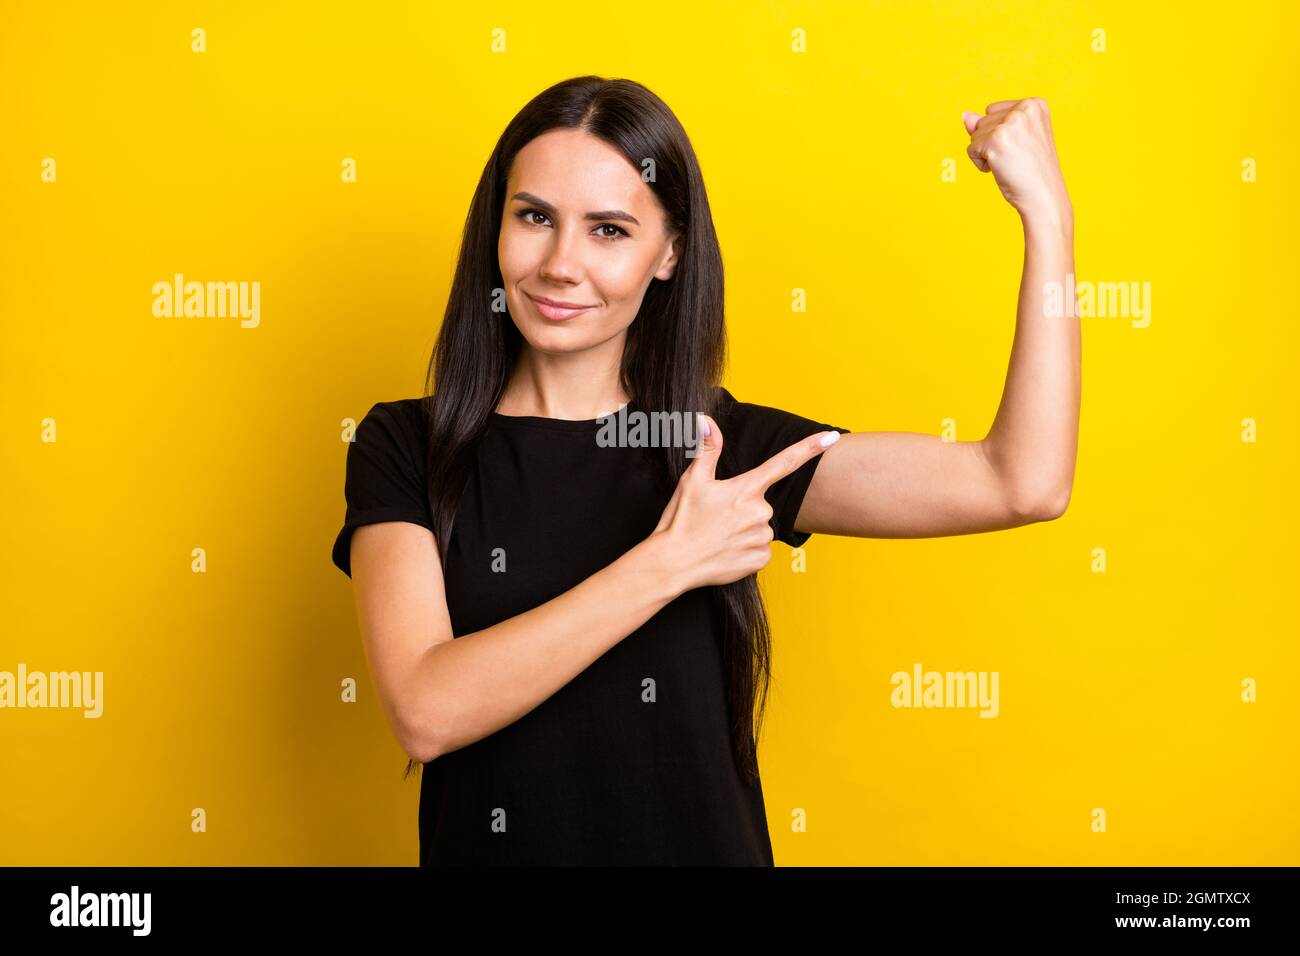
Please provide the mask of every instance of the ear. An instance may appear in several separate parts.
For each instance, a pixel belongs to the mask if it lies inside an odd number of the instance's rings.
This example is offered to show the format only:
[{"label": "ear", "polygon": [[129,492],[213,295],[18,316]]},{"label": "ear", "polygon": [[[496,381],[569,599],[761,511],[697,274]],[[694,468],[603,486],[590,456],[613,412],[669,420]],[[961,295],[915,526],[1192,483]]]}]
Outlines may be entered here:
[{"label": "ear", "polygon": [[679,260],[680,250],[680,235],[674,234],[671,243],[671,254],[664,260],[659,269],[655,274],[655,278],[666,281],[672,277],[675,272],[676,267]]}]

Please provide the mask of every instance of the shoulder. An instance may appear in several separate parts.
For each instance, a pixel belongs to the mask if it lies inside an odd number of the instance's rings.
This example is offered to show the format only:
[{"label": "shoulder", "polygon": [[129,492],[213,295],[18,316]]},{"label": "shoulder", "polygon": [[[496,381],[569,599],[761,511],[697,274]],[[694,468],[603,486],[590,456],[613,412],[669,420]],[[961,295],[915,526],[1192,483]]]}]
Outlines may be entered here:
[{"label": "shoulder", "polygon": [[348,461],[358,461],[358,471],[364,471],[363,462],[377,468],[389,471],[396,469],[417,473],[423,472],[428,445],[428,428],[425,410],[425,400],[417,397],[375,402],[356,425]]},{"label": "shoulder", "polygon": [[722,434],[724,451],[730,446],[742,469],[753,467],[777,452],[807,436],[821,431],[832,430],[848,433],[850,429],[775,406],[739,400],[725,388],[718,387],[715,417]]},{"label": "shoulder", "polygon": [[733,417],[737,419],[748,419],[756,417],[762,417],[773,414],[780,415],[787,415],[791,413],[775,407],[756,403],[738,400],[726,387],[719,386],[715,387],[715,401],[718,416]]},{"label": "shoulder", "polygon": [[725,440],[728,426],[739,434],[766,434],[799,429],[813,423],[807,418],[777,407],[738,400],[728,389],[718,386],[716,392],[716,409],[714,416],[723,430]]},{"label": "shoulder", "polygon": [[375,402],[357,425],[356,436],[359,441],[364,431],[367,438],[397,440],[404,444],[414,444],[427,435],[426,400],[418,397]]},{"label": "shoulder", "polygon": [[422,398],[375,402],[356,426],[346,456],[345,489],[346,510],[344,524],[336,538],[333,550],[333,563],[350,575],[350,538],[355,528],[374,522],[409,521],[433,530],[424,478],[427,436],[423,422]]},{"label": "shoulder", "polygon": [[378,420],[396,420],[408,424],[421,424],[425,421],[426,409],[426,399],[422,397],[412,397],[383,401],[374,402],[364,418],[373,417]]}]

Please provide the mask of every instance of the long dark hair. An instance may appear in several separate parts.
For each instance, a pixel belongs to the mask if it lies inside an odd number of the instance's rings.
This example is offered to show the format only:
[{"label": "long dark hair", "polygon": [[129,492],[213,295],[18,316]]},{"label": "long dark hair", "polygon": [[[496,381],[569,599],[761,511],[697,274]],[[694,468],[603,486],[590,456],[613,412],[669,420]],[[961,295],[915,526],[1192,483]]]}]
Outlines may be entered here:
[{"label": "long dark hair", "polygon": [[[652,279],[628,332],[620,370],[621,385],[639,408],[705,412],[718,421],[721,377],[725,362],[724,283],[722,259],[699,164],[686,133],[665,102],[637,82],[589,75],[563,80],[535,96],[507,125],[483,170],[469,210],[445,314],[429,364],[424,406],[429,423],[429,501],[444,569],[452,525],[477,444],[502,395],[520,350],[522,337],[500,302],[504,283],[498,264],[498,241],[506,199],[507,175],[518,152],[537,136],[556,128],[580,129],[619,150],[639,173],[652,167],[653,176],[642,175],[665,211],[668,230],[679,238],[677,267],[669,280]],[[770,634],[756,574],[726,585],[711,587],[714,611],[722,626],[724,667],[728,677],[727,699],[736,764],[749,779],[758,778],[757,747],[770,677]],[[657,477],[667,501],[689,461],[683,447],[665,447]],[[728,478],[736,473],[725,443],[716,474]]]}]

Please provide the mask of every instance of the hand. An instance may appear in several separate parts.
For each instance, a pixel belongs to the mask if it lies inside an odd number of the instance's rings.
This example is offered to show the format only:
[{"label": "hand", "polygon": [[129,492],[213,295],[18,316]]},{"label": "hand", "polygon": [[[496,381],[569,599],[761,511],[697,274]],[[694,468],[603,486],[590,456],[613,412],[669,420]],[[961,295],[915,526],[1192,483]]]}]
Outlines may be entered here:
[{"label": "hand", "polygon": [[668,551],[678,563],[687,590],[707,585],[725,585],[757,572],[770,561],[773,533],[770,522],[773,512],[764,495],[770,486],[825,450],[840,437],[837,431],[817,433],[793,444],[753,469],[729,479],[715,479],[716,467],[724,442],[719,427],[710,417],[701,415],[701,437],[696,456],[684,471],[654,533],[664,536]]},{"label": "hand", "polygon": [[1072,211],[1057,156],[1048,107],[1041,97],[990,103],[984,116],[968,111],[962,113],[963,123],[972,140],[966,151],[978,170],[984,172],[991,171],[1004,197],[1023,217],[1044,214],[1059,216]]}]

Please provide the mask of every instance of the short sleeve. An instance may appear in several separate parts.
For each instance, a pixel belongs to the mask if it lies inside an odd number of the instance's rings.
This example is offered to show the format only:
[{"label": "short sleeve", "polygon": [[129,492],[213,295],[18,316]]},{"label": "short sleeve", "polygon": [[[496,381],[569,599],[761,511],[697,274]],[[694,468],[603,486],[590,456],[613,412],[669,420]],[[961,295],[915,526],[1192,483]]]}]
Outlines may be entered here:
[{"label": "short sleeve", "polygon": [[[721,389],[718,418],[724,441],[724,455],[729,448],[738,474],[761,464],[780,451],[803,438],[822,431],[834,430],[844,434],[850,433],[849,429],[803,417],[785,410],[762,405],[736,401],[726,389]],[[798,470],[770,485],[766,497],[773,510],[772,523],[774,539],[796,547],[802,546],[810,537],[809,533],[795,531],[794,526],[808,488],[823,456],[819,454],[803,464]]]},{"label": "short sleeve", "polygon": [[390,521],[407,521],[434,530],[426,489],[424,450],[427,446],[427,436],[421,431],[423,418],[418,398],[375,404],[357,426],[347,450],[344,489],[346,508],[343,526],[336,537],[332,551],[332,562],[351,578],[350,549],[352,535],[356,528],[367,524]]}]

